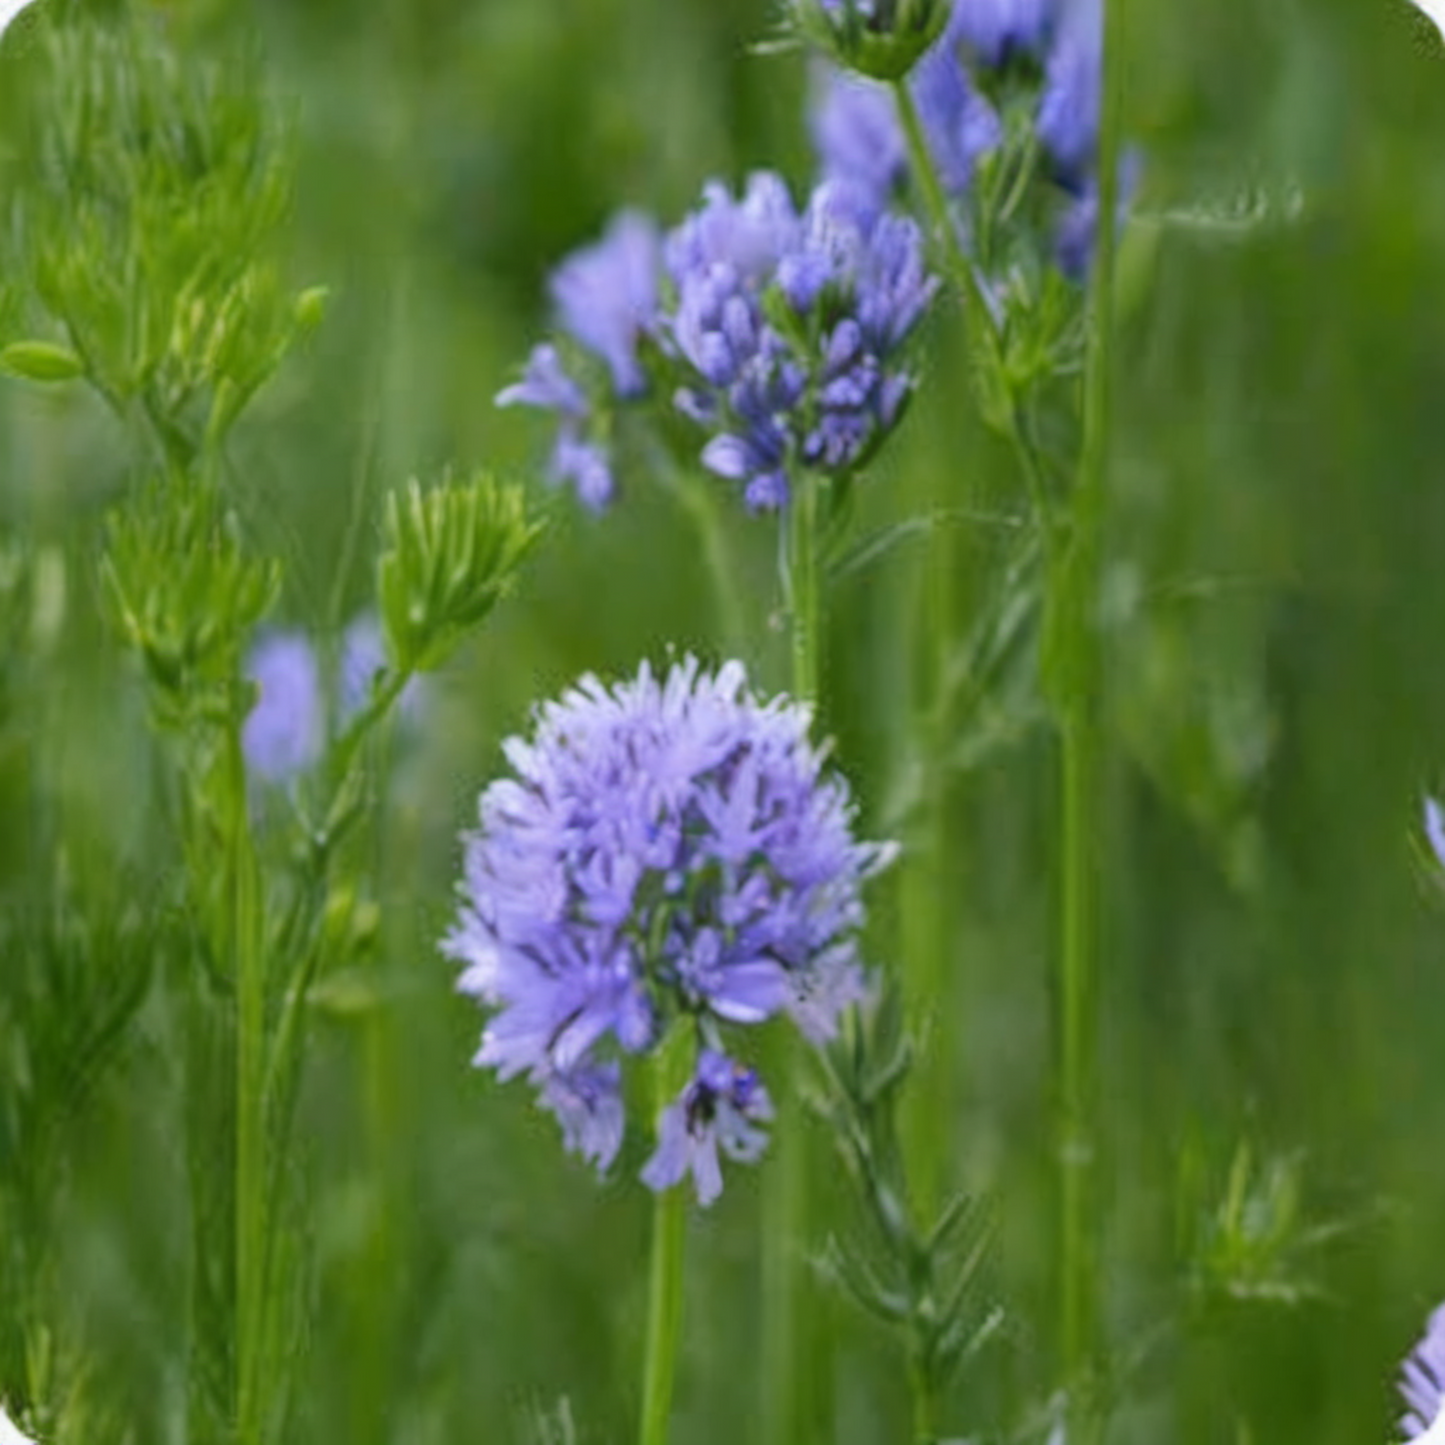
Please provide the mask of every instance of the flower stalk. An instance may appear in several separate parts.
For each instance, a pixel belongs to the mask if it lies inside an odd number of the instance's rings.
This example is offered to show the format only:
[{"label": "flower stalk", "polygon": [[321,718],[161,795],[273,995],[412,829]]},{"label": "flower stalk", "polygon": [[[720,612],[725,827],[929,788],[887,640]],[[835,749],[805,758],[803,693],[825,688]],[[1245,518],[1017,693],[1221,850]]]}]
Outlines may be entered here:
[{"label": "flower stalk", "polygon": [[[777,1134],[777,1156],[764,1184],[762,1248],[764,1395],[764,1439],[771,1445],[788,1445],[805,1426],[806,1400],[803,1377],[816,1361],[807,1336],[816,1344],[817,1327],[806,1322],[802,1309],[801,1246],[807,1234],[810,1207],[804,1121],[793,1101],[797,1090],[789,1090],[781,1105],[788,1114]],[[782,518],[785,560],[783,581],[789,616],[792,693],[796,700],[818,710],[822,613],[818,560],[819,476],[807,469],[799,469],[791,501]],[[794,1056],[783,1064],[797,1074],[799,1061]]]},{"label": "flower stalk", "polygon": [[[680,1187],[661,1190],[654,1195],[642,1409],[639,1445],[667,1445],[683,1307],[683,1278],[686,1223],[686,1195]],[[651,1069],[656,1110],[659,1118],[685,1085],[693,1069],[691,1031],[681,1028],[654,1056]]]}]

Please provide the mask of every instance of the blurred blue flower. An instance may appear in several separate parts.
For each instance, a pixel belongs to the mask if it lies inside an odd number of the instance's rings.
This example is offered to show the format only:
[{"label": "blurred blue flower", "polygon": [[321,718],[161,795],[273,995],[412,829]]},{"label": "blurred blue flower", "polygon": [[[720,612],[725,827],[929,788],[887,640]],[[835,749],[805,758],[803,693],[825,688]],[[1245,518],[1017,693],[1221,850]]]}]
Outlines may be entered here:
[{"label": "blurred blue flower", "polygon": [[747,506],[773,510],[788,501],[790,470],[802,464],[837,476],[855,470],[897,422],[916,379],[903,360],[903,348],[934,297],[937,283],[925,270],[921,234],[911,220],[888,214],[860,215],[851,193],[826,181],[816,189],[805,212],[797,213],[783,181],[773,173],[756,173],[739,199],[717,182],[706,187],[703,205],[668,237],[666,259],[675,290],[675,308],[663,316],[662,335],[690,376],[675,398],[680,411],[713,433],[702,452],[703,465],[720,477],[744,483]]},{"label": "blurred blue flower", "polygon": [[314,647],[302,633],[277,631],[263,635],[252,650],[247,665],[247,677],[258,687],[257,701],[243,724],[242,747],[249,770],[258,778],[269,783],[289,783],[317,762],[324,744],[324,704],[318,663]]},{"label": "blurred blue flower", "polygon": [[1058,0],[956,0],[947,34],[948,41],[962,44],[987,68],[998,69],[1008,65],[1016,56],[1040,53],[1056,19]]},{"label": "blurred blue flower", "polygon": [[1056,167],[1058,179],[1069,189],[1080,192],[1096,161],[1101,107],[1103,60],[1103,23],[1102,0],[1073,0],[1063,10],[1046,66],[1044,90],[1040,102],[1037,123],[1038,135]]},{"label": "blurred blue flower", "polygon": [[866,993],[855,937],[864,918],[860,885],[892,857],[890,848],[854,841],[849,791],[809,741],[810,710],[782,698],[761,702],[748,691],[743,666],[731,662],[712,675],[688,657],[659,681],[645,665],[633,680],[608,688],[592,676],[537,713],[535,737],[505,744],[513,775],[491,784],[480,798],[480,828],[467,837],[460,915],[443,948],[463,969],[458,986],[492,1011],[475,1061],[508,1078],[525,1073],[560,1120],[567,1146],[606,1169],[622,1138],[621,1060],[653,1050],[676,1019],[690,1019],[701,1047],[696,1076],[665,1119],[646,1180],[658,1188],[692,1171],[702,1198],[715,1195],[715,1151],[753,1158],[763,1141],[752,1125],[768,1117],[767,1093],[723,1048],[723,1031],[787,1013],[811,1039],[830,1037],[843,1010]]},{"label": "blurred blue flower", "polygon": [[755,1071],[742,1067],[715,1050],[706,1048],[700,1052],[694,1077],[678,1100],[664,1110],[658,1122],[658,1148],[643,1169],[642,1180],[657,1191],[673,1186],[692,1173],[699,1203],[710,1205],[723,1190],[718,1150],[737,1162],[756,1162],[766,1148],[767,1134],[755,1126],[773,1119],[772,1104]]},{"label": "blurred blue flower", "polygon": [[[1089,270],[1097,237],[1100,203],[1097,175],[1090,173],[1083,180],[1078,194],[1071,196],[1060,216],[1055,236],[1055,258],[1061,272],[1072,280],[1083,283]],[[1141,166],[1139,153],[1131,148],[1120,156],[1117,182],[1116,227],[1122,228],[1127,219],[1133,195],[1139,181]]]},{"label": "blurred blue flower", "polygon": [[657,314],[661,242],[656,224],[642,213],[626,209],[614,218],[601,240],[566,257],[551,277],[551,292],[561,327],[609,366],[614,393],[620,398],[634,398],[646,390],[646,378],[637,358],[639,337],[650,328]]},{"label": "blurred blue flower", "polygon": [[1445,1305],[1432,1312],[1424,1336],[1404,1363],[1399,1388],[1408,1409],[1399,1424],[1406,1439],[1429,1439],[1440,1432],[1431,1429],[1438,1424],[1445,1428],[1445,1418],[1441,1408],[1445,1398]]}]

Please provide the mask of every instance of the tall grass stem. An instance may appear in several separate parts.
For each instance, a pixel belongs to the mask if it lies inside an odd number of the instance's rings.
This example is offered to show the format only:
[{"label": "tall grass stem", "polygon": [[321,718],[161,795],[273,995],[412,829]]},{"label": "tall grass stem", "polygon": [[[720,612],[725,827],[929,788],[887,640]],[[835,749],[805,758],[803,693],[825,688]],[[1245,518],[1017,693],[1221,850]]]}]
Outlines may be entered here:
[{"label": "tall grass stem", "polygon": [[235,1329],[236,1421],[238,1445],[263,1445],[266,1416],[264,1367],[266,1316],[268,1232],[268,1174],[266,1144],[266,986],[259,871],[251,829],[245,765],[241,740],[241,710],[238,706],[227,730],[225,762],[229,819],[227,892],[236,1000],[236,1325]]},{"label": "tall grass stem", "polygon": [[[1060,1108],[1060,1345],[1066,1387],[1078,1386],[1096,1352],[1099,1309],[1092,1177],[1097,1146],[1093,1099],[1099,954],[1099,899],[1102,828],[1100,785],[1103,660],[1097,620],[1103,525],[1106,510],[1111,419],[1116,236],[1119,175],[1122,0],[1110,0],[1105,7],[1101,125],[1099,144],[1099,217],[1089,300],[1090,327],[1085,376],[1083,440],[1062,603],[1068,632],[1066,674],[1070,684],[1062,703],[1061,732],[1062,843],[1059,1080]],[[1085,1435],[1088,1425],[1074,1388],[1070,1391],[1071,1440]]]}]

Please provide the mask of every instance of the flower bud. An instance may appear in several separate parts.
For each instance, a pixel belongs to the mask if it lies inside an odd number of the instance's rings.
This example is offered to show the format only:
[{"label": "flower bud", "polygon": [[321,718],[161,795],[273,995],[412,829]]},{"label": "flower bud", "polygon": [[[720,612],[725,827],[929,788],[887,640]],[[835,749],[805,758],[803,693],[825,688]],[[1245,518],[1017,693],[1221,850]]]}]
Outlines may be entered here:
[{"label": "flower bud", "polygon": [[799,32],[844,68],[877,80],[890,82],[904,78],[940,36],[948,20],[949,6],[944,0],[793,0],[793,20]]}]

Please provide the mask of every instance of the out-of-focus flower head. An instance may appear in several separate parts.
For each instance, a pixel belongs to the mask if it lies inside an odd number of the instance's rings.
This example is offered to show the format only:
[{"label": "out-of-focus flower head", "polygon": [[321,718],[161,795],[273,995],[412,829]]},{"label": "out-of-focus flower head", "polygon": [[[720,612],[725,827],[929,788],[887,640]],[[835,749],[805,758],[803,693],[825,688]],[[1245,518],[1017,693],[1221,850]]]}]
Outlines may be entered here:
[{"label": "out-of-focus flower head", "polygon": [[1424,1336],[1404,1362],[1399,1387],[1407,1408],[1400,1422],[1400,1428],[1406,1440],[1428,1441],[1430,1445],[1437,1445],[1437,1438],[1445,1432],[1445,1419],[1441,1407],[1445,1400],[1445,1305],[1432,1312]]},{"label": "out-of-focus flower head", "polygon": [[1055,166],[1060,182],[1070,189],[1082,190],[1085,177],[1093,170],[1097,157],[1102,89],[1103,53],[1103,21],[1102,0],[1071,0],[1063,9],[1046,65],[1045,84],[1039,107],[1037,126],[1039,137]]},{"label": "out-of-focus flower head", "polygon": [[590,389],[568,370],[556,345],[548,343],[534,348],[522,379],[497,395],[497,405],[528,405],[556,413],[560,424],[548,469],[554,482],[572,484],[583,503],[596,512],[605,509],[615,490],[613,468],[598,416],[598,402],[608,390],[615,401],[632,401],[645,393],[648,381],[638,356],[640,338],[651,329],[657,315],[661,251],[658,230],[648,217],[631,210],[618,213],[601,239],[568,255],[554,272],[549,285],[559,328],[580,348],[581,356],[603,362],[607,384]]},{"label": "out-of-focus flower head", "polygon": [[275,630],[260,637],[249,657],[246,672],[257,689],[257,701],[244,721],[242,737],[243,752],[250,771],[264,782],[280,784],[290,783],[317,763],[325,740],[324,701],[315,648],[302,633]]},{"label": "out-of-focus flower head", "polygon": [[1017,57],[1041,54],[1056,18],[1059,0],[956,0],[946,34],[950,42],[963,44],[978,63],[990,69],[1002,69]]},{"label": "out-of-focus flower head", "polygon": [[[1071,197],[1060,216],[1055,236],[1055,258],[1061,272],[1073,281],[1082,282],[1086,279],[1094,251],[1100,213],[1100,199],[1097,175],[1091,173],[1083,179],[1080,191]],[[1120,156],[1117,184],[1116,226],[1122,227],[1126,220],[1142,168],[1138,151],[1130,149]]]},{"label": "out-of-focus flower head", "polygon": [[753,510],[778,508],[788,501],[790,471],[802,465],[830,475],[847,475],[862,465],[897,422],[916,381],[904,358],[905,345],[933,299],[937,282],[926,272],[921,235],[910,219],[860,210],[850,189],[823,182],[800,215],[778,175],[754,173],[740,199],[716,182],[705,188],[703,205],[669,236],[665,256],[675,295],[661,322],[661,338],[682,366],[685,382],[675,397],[679,410],[712,433],[701,458],[713,474],[743,483],[746,503]]},{"label": "out-of-focus flower head", "polygon": [[693,1029],[699,1048],[694,1076],[659,1122],[658,1149],[645,1170],[646,1183],[661,1189],[692,1173],[705,1203],[720,1187],[716,1150],[735,1158],[755,1158],[770,1109],[765,1089],[724,1045],[724,1031],[786,1014],[813,1040],[830,1037],[843,1010],[866,993],[856,936],[863,920],[862,883],[893,856],[890,848],[855,841],[849,792],[809,740],[810,710],[783,698],[763,702],[750,692],[740,663],[709,674],[689,657],[659,680],[645,664],[633,680],[609,687],[592,677],[538,711],[534,736],[505,744],[513,775],[493,783],[481,796],[479,829],[467,837],[461,911],[444,950],[464,968],[458,986],[491,1010],[476,1060],[507,1078],[525,1074],[562,1125],[566,1145],[605,1170],[623,1137],[622,1063],[653,1050],[678,1026]]}]

